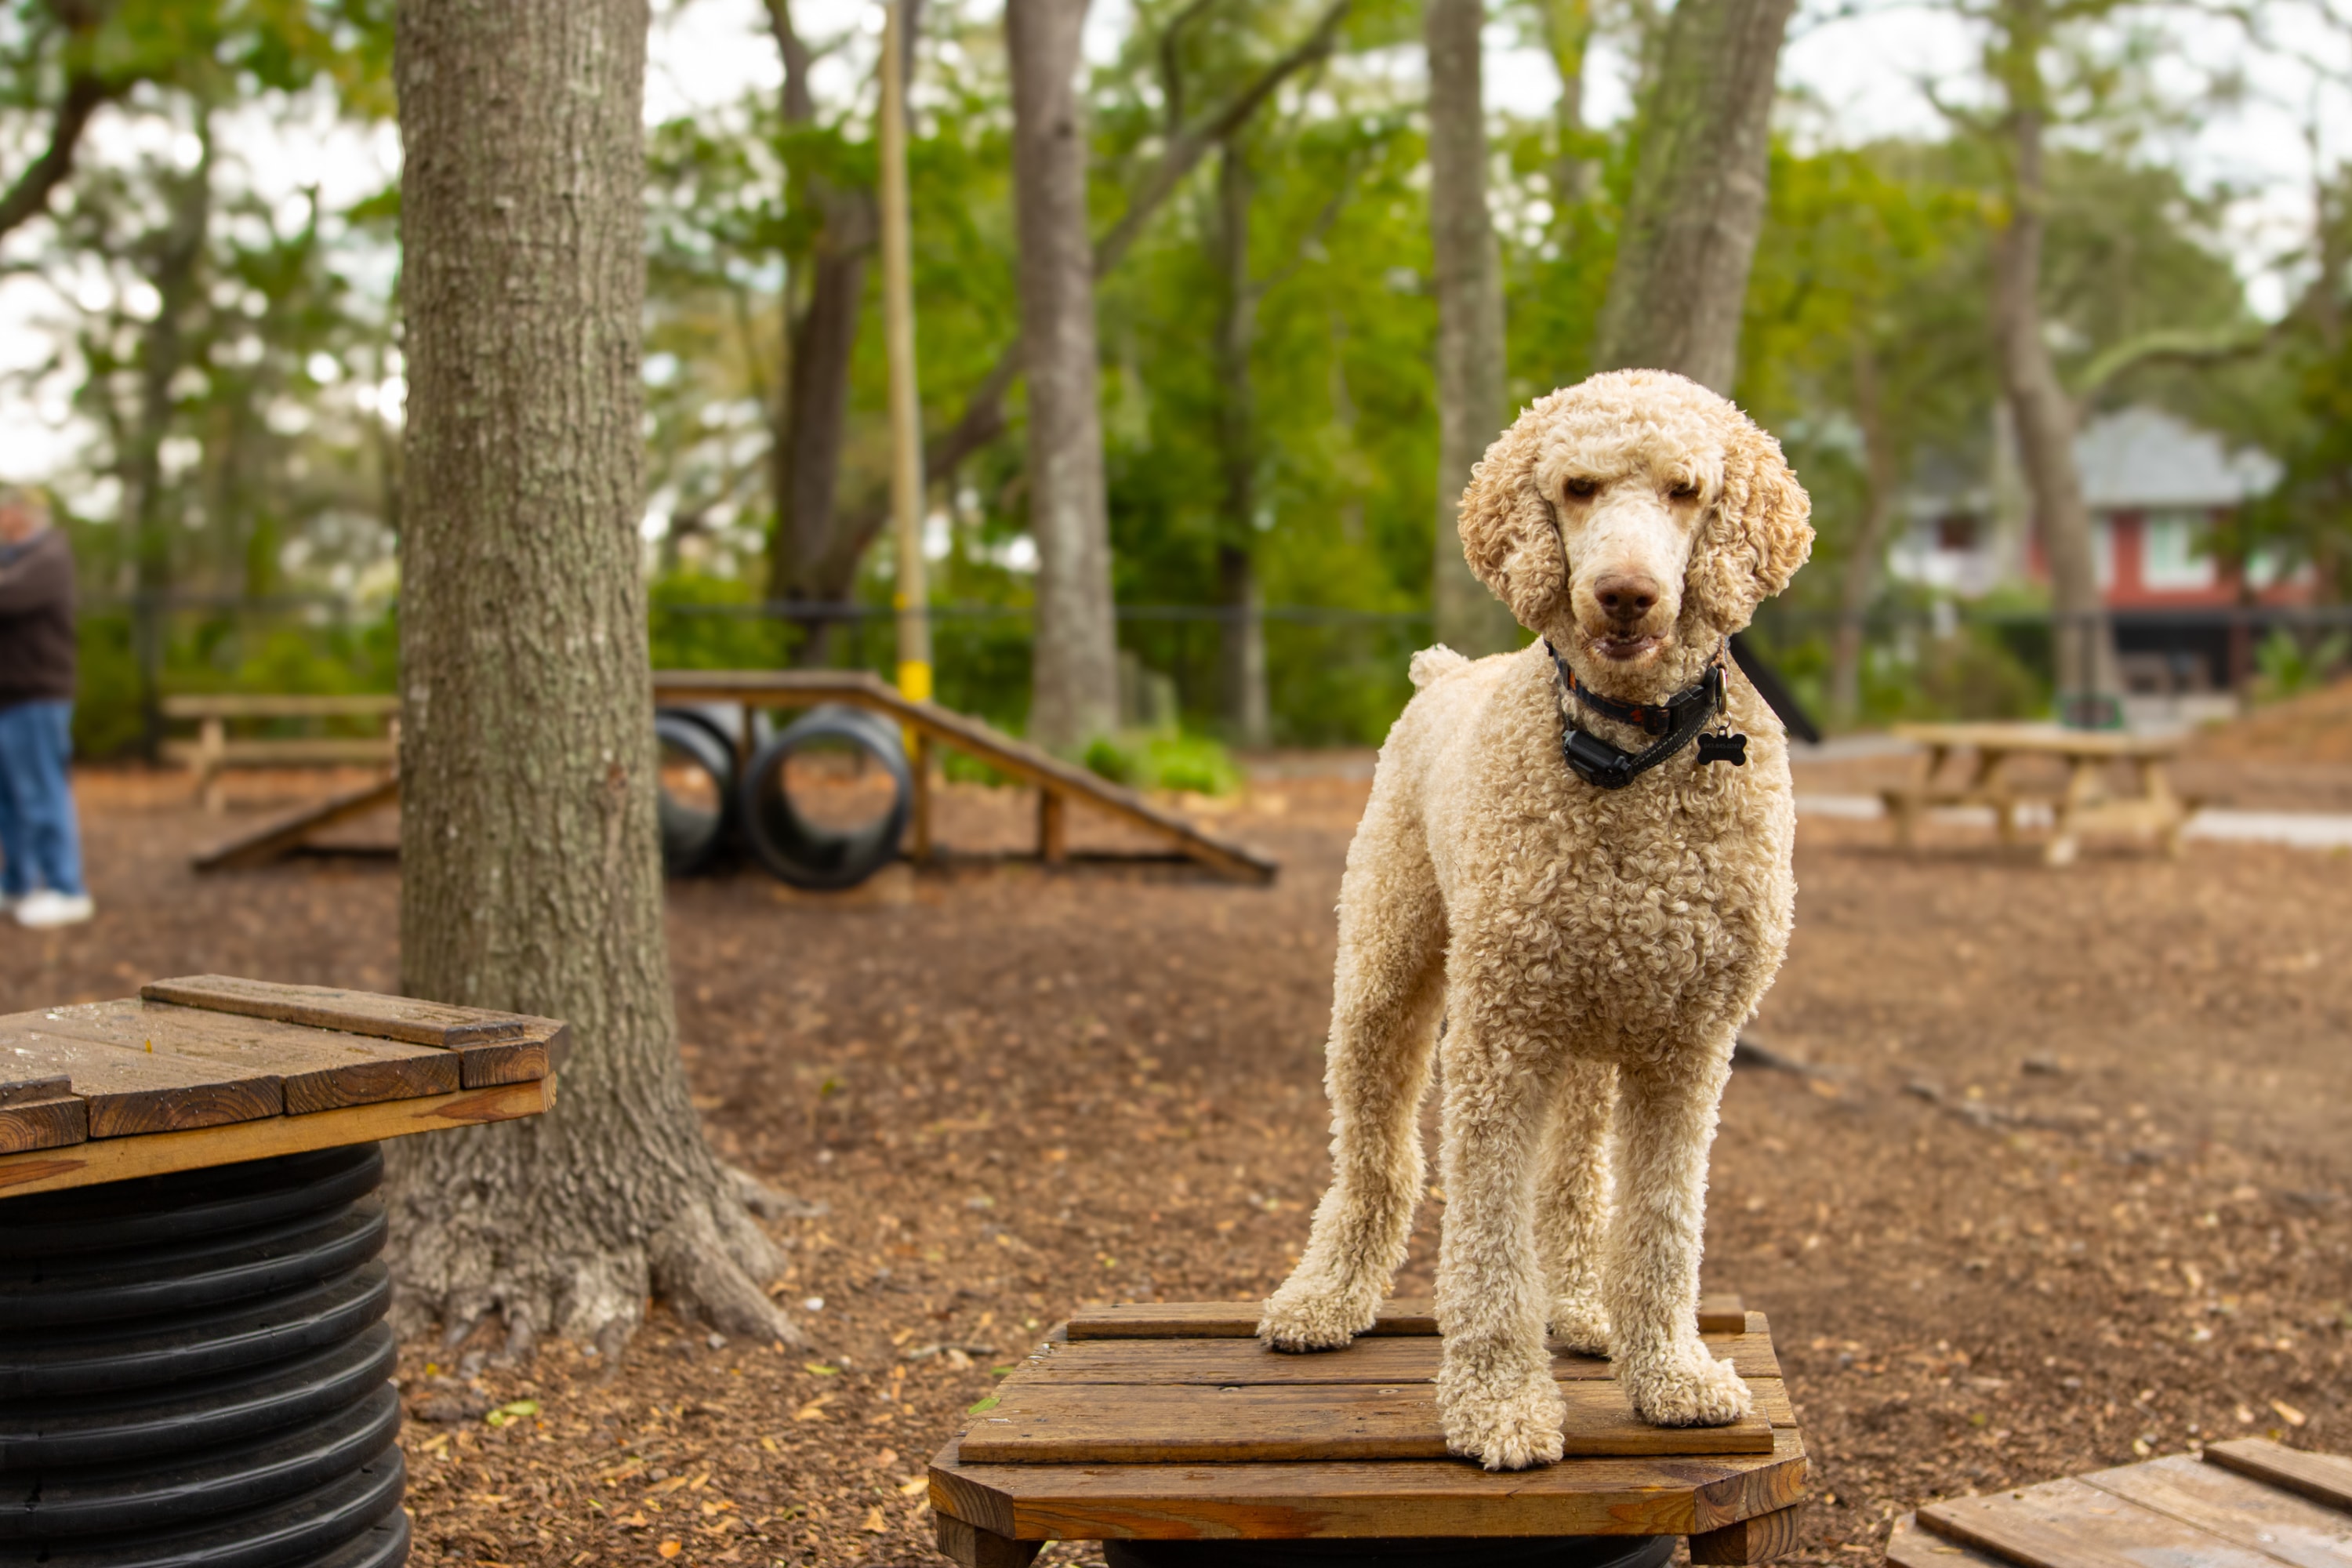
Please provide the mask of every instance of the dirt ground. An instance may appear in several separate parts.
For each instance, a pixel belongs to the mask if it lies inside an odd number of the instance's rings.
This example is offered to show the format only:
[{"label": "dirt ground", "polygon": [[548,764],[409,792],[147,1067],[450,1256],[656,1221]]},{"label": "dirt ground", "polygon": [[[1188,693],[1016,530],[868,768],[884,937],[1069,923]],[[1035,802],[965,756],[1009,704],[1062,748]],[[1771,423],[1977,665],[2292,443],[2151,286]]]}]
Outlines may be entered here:
[{"label": "dirt ground", "polygon": [[[754,873],[672,884],[669,930],[685,1063],[714,1141],[809,1209],[777,1225],[795,1262],[781,1293],[815,1342],[806,1351],[722,1341],[658,1314],[613,1366],[559,1343],[515,1367],[420,1340],[403,1354],[419,1564],[933,1563],[922,1465],[1035,1334],[1083,1301],[1259,1296],[1287,1269],[1326,1174],[1320,1070],[1338,876],[1369,773],[1361,758],[1270,765],[1222,826],[1283,860],[1276,888],[1014,869],[906,879],[834,902],[791,894]],[[1807,821],[1800,834],[1796,944],[1752,1036],[1785,1065],[1743,1064],[1727,1093],[1711,1194],[1706,1280],[1769,1312],[1815,1467],[1806,1561],[1874,1562],[1891,1515],[1926,1500],[2055,1476],[2252,1432],[2352,1451],[2346,1350],[2352,1329],[2352,1143],[2344,1133],[2352,980],[2352,863],[2341,855],[2193,843],[2181,861],[2098,848],[2058,874],[1967,827],[1935,828],[1916,855],[1892,854],[1878,824]],[[175,778],[88,774],[81,789],[99,920],[58,934],[0,931],[0,1000],[8,1009],[126,994],[146,977],[206,970],[385,988],[396,984],[396,869],[386,861],[317,860],[198,881],[184,856],[252,816],[206,817]],[[959,787],[950,800],[949,842],[1019,840],[1029,796]],[[2352,796],[2352,767],[2300,762],[2309,803]],[[1436,1213],[1425,1207],[1401,1292],[1427,1291]],[[1074,1544],[1046,1562],[1099,1560]]]}]

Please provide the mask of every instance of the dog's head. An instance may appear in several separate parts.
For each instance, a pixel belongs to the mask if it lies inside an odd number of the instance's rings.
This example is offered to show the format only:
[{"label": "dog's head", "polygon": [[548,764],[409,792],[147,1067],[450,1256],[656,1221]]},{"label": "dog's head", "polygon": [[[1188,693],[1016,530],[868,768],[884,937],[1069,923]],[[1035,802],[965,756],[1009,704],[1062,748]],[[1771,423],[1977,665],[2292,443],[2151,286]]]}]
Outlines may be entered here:
[{"label": "dog's head", "polygon": [[1542,636],[1597,688],[1640,700],[1693,679],[1725,635],[1746,626],[1761,600],[1782,590],[1811,552],[1810,503],[1774,440],[1727,400],[1677,374],[1637,370],[1603,374],[1538,399],[1486,450],[1463,498],[1459,530],[1469,565],[1528,629]]}]

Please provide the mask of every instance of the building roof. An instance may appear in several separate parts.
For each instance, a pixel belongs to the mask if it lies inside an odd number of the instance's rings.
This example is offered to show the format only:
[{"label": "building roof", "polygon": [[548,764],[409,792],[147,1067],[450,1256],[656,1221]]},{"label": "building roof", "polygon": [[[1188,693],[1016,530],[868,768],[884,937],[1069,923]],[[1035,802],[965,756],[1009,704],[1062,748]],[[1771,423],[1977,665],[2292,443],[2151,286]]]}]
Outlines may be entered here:
[{"label": "building roof", "polygon": [[2235,506],[2268,492],[2282,478],[2281,465],[2265,452],[2251,447],[2231,452],[2219,437],[2159,408],[2135,406],[2096,416],[2079,432],[2074,447],[2087,506],[2094,510],[2179,508],[2200,509]]}]

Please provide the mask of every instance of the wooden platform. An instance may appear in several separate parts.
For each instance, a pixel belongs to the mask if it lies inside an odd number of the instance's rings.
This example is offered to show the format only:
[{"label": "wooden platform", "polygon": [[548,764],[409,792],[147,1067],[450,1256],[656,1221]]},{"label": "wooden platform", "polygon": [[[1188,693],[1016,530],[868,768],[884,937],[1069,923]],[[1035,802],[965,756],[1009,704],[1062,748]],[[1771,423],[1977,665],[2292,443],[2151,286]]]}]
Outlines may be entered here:
[{"label": "wooden platform", "polygon": [[971,1568],[1019,1568],[1048,1540],[1610,1535],[1688,1535],[1696,1563],[1759,1563],[1793,1547],[1807,1463],[1763,1315],[1713,1299],[1702,1310],[1702,1333],[1717,1356],[1731,1358],[1758,1397],[1759,1416],[1728,1428],[1659,1428],[1634,1418],[1607,1362],[1556,1348],[1552,1368],[1569,1408],[1564,1431],[1570,1458],[1534,1470],[1496,1475],[1446,1454],[1433,1388],[1442,1347],[1426,1301],[1391,1301],[1373,1331],[1343,1351],[1302,1356],[1273,1352],[1255,1340],[1255,1303],[1175,1303],[1084,1311],[1053,1331],[931,1462],[929,1489],[942,1550]]},{"label": "wooden platform", "polygon": [[0,1016],[0,1197],[226,1163],[540,1113],[552,1104],[555,1071],[570,1044],[560,1022],[335,988],[283,985],[218,975],[151,982],[137,997]]},{"label": "wooden platform", "polygon": [[2209,1445],[2200,1459],[2184,1454],[2000,1493],[1939,1503],[1895,1521],[1885,1559],[1900,1568],[2337,1568],[2352,1559],[2352,1460],[2252,1438]]}]

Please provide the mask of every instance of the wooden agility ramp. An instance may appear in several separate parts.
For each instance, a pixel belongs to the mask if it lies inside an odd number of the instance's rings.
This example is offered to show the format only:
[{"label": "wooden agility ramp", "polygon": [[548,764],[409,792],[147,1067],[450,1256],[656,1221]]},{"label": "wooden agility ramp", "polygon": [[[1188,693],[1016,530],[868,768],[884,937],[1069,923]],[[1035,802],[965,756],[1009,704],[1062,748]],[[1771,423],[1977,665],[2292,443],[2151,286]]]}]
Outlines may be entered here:
[{"label": "wooden agility ramp", "polygon": [[[741,761],[748,761],[750,716],[754,709],[845,704],[875,710],[901,726],[913,742],[908,759],[914,784],[907,857],[919,862],[934,856],[929,749],[943,744],[1038,791],[1037,858],[1045,863],[1186,861],[1227,880],[1261,885],[1274,881],[1278,863],[1240,844],[1202,829],[1181,815],[982,721],[931,702],[909,700],[883,680],[865,671],[656,671],[653,694],[657,707],[714,702],[743,705],[746,733],[736,738]],[[253,868],[307,848],[314,835],[397,800],[396,776],[329,798],[199,854],[192,863],[198,872]],[[1068,812],[1074,803],[1149,833],[1170,846],[1159,856],[1071,852],[1067,840]]]}]

